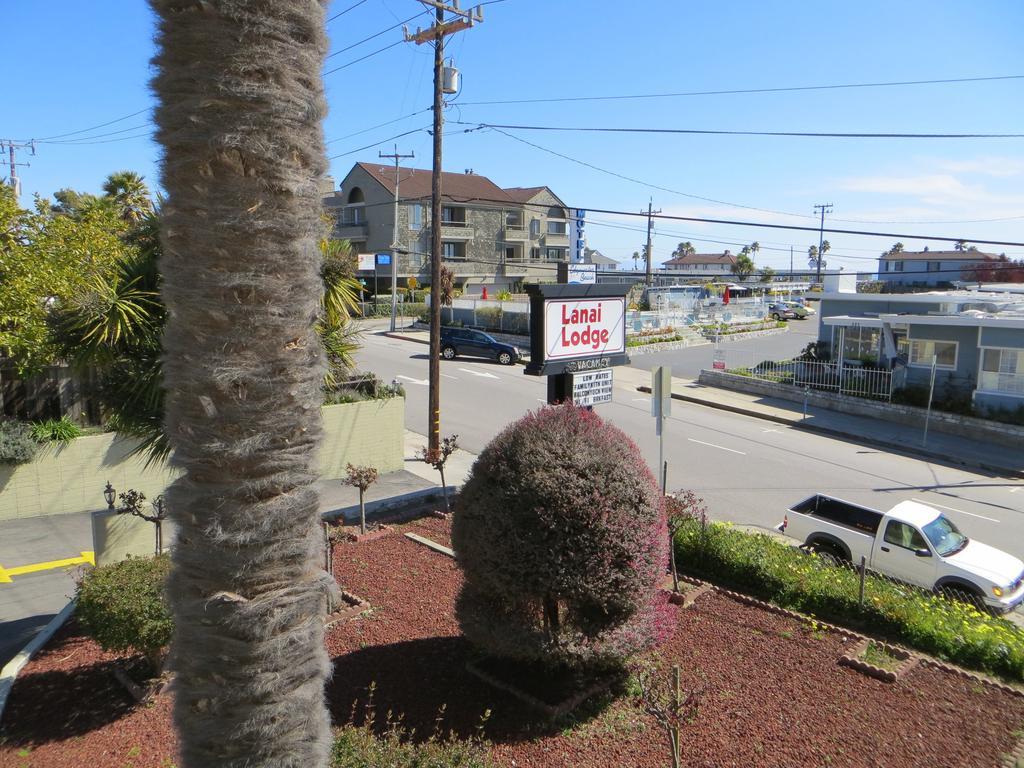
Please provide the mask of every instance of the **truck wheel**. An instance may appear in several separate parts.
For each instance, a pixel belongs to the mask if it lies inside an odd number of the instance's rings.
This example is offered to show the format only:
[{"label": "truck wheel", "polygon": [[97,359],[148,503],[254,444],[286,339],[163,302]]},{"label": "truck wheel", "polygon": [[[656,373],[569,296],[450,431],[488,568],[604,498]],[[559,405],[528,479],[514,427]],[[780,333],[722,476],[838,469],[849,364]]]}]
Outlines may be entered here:
[{"label": "truck wheel", "polygon": [[847,561],[844,553],[840,551],[838,547],[832,544],[823,542],[812,544],[811,549],[823,563],[830,566],[837,567],[844,565]]}]

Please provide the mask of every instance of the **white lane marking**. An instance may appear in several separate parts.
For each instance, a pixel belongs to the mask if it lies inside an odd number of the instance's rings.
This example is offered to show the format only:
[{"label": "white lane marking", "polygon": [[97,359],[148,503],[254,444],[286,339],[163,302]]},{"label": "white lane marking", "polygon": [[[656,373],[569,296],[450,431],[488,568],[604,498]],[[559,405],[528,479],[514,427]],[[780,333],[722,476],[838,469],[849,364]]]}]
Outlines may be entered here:
[{"label": "white lane marking", "polygon": [[995,523],[999,523],[999,520],[989,517],[965,511],[960,509],[947,506],[930,501],[914,498],[910,500],[927,505],[937,507],[962,514],[987,520]]},{"label": "white lane marking", "polygon": [[746,453],[741,451],[736,450],[718,445],[691,438],[686,438],[691,442],[713,447],[730,452],[742,455],[746,455]]},{"label": "white lane marking", "polygon": [[442,373],[439,375],[443,378],[445,378],[453,380],[460,380],[456,377],[446,374]]},{"label": "white lane marking", "polygon": [[775,429],[762,429],[762,433],[781,433],[781,430]]},{"label": "white lane marking", "polygon": [[1009,490],[1009,493],[1015,493],[1020,490],[1020,489],[1019,485],[1018,487],[1015,487]]},{"label": "white lane marking", "polygon": [[633,403],[634,402],[646,402],[650,399],[648,398],[632,398]]},{"label": "white lane marking", "polygon": [[427,379],[417,379],[403,375],[398,375],[397,378],[406,380],[408,382],[422,386],[428,386],[429,382]]},{"label": "white lane marking", "polygon": [[539,402],[546,405],[547,404],[547,400],[545,399],[536,398],[537,402]]},{"label": "white lane marking", "polygon": [[460,368],[458,370],[475,376],[494,379],[500,378],[496,375],[487,372],[481,372],[470,369]]}]

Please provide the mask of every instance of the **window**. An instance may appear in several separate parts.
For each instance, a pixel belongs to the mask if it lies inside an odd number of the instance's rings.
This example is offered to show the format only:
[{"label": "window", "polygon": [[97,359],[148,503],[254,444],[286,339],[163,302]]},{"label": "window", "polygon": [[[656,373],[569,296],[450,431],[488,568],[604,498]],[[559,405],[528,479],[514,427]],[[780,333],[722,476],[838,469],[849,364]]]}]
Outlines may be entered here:
[{"label": "window", "polygon": [[931,367],[933,355],[936,359],[936,366],[940,368],[955,369],[957,360],[957,343],[948,341],[916,340],[910,340],[910,364],[922,367]]},{"label": "window", "polygon": [[843,345],[843,361],[862,360],[877,361],[879,347],[880,329],[860,326],[853,326],[844,328]]},{"label": "window", "polygon": [[424,206],[420,203],[414,203],[409,206],[409,228],[412,230],[420,230],[423,226],[423,220]]},{"label": "window", "polygon": [[548,219],[567,219],[566,213],[564,210],[556,206],[553,206],[548,209],[547,213]]},{"label": "window", "polygon": [[904,272],[904,261],[897,261],[893,263],[893,271],[900,272]]},{"label": "window", "polygon": [[522,213],[519,211],[511,211],[505,213],[506,223],[506,228],[516,230],[523,230],[523,222]]},{"label": "window", "polygon": [[565,249],[557,248],[546,248],[546,257],[548,261],[562,261],[565,257]]},{"label": "window", "polygon": [[530,248],[530,258],[535,261],[540,260],[540,248]]},{"label": "window", "polygon": [[444,206],[442,209],[442,225],[449,226],[466,226],[466,209],[461,207],[449,206]]},{"label": "window", "polygon": [[978,383],[978,390],[1024,396],[1024,350],[989,348],[984,348],[982,352],[982,365]]},{"label": "window", "polygon": [[555,235],[565,235],[567,231],[566,226],[566,222],[562,220],[549,220],[547,224],[547,233]]},{"label": "window", "polygon": [[349,226],[357,226],[363,224],[365,221],[365,211],[361,204],[360,205],[350,206],[345,209],[343,216],[343,224]]},{"label": "window", "polygon": [[889,273],[890,269],[890,262],[886,261],[885,263],[884,261],[884,271]]},{"label": "window", "polygon": [[911,525],[893,520],[890,520],[885,530],[884,541],[889,544],[912,550],[927,549],[928,547],[921,533]]},{"label": "window", "polygon": [[539,237],[540,233],[540,219],[532,219],[530,222],[530,228],[529,232],[531,237]]},{"label": "window", "polygon": [[459,242],[442,242],[442,258],[445,260],[465,260],[465,243]]},{"label": "window", "polygon": [[932,272],[937,272],[941,271],[941,262],[936,261],[934,262],[927,262],[927,271]]}]

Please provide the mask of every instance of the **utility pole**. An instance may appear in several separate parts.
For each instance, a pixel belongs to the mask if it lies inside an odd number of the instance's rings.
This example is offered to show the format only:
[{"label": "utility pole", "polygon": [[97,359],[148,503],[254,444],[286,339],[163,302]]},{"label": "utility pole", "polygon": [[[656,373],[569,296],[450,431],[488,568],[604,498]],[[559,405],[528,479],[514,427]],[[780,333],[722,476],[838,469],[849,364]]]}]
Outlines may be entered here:
[{"label": "utility pole", "polygon": [[822,255],[824,219],[825,214],[832,211],[834,205],[830,204],[816,204],[813,211],[818,212],[820,209],[821,217],[821,221],[819,235],[819,242],[817,258],[816,282],[821,284],[821,269],[823,254]]},{"label": "utility pole", "polygon": [[398,232],[398,219],[400,159],[414,158],[416,154],[398,154],[397,143],[394,148],[394,153],[390,154],[379,153],[380,158],[394,159],[395,165],[394,221],[391,248],[392,255],[391,260],[391,310],[390,331],[395,333],[396,327],[397,297],[397,274],[399,253]]},{"label": "utility pole", "polygon": [[13,189],[16,197],[20,195],[21,189],[20,179],[17,174],[17,166],[29,167],[31,163],[18,163],[16,160],[16,152],[20,149],[30,149],[32,155],[35,156],[35,144],[34,140],[29,142],[19,142],[11,140],[0,140],[0,151],[5,145],[8,150],[9,177],[8,182]]},{"label": "utility pole", "polygon": [[652,209],[652,201],[650,198],[647,213],[647,236],[645,253],[646,255],[646,266],[645,283],[648,287],[652,285],[652,232],[653,222],[652,215],[661,213],[661,209],[654,211]]},{"label": "utility pole", "polygon": [[[441,323],[440,290],[441,268],[441,176],[442,170],[443,74],[444,36],[466,29],[483,20],[482,6],[469,10],[460,10],[456,0],[450,6],[438,0],[421,0],[423,4],[435,7],[435,22],[427,31],[418,29],[413,36],[404,30],[405,40],[419,44],[434,41],[433,122],[433,150],[431,220],[431,286],[429,363],[428,432],[428,450],[437,451],[440,447],[440,337]],[[455,14],[456,18],[446,23],[444,18],[445,12]]]}]

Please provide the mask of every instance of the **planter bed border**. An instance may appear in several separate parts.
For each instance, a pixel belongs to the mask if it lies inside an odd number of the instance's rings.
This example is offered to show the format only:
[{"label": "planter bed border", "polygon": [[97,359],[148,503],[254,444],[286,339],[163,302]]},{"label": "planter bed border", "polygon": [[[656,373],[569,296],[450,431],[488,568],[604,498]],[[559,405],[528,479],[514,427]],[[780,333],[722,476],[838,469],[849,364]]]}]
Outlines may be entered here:
[{"label": "planter bed border", "polygon": [[[918,665],[920,658],[917,654],[905,649],[875,640],[861,639],[852,649],[840,656],[838,663],[856,670],[862,673],[886,683],[895,683]],[[881,648],[886,652],[900,660],[900,664],[893,670],[881,668],[864,660],[862,657],[872,643]]]},{"label": "planter bed border", "polygon": [[472,659],[465,665],[468,672],[492,687],[505,692],[543,714],[550,720],[554,721],[571,712],[593,697],[610,689],[612,680],[598,680],[580,691],[554,705],[544,702],[525,691],[510,683],[504,681],[481,669]]},{"label": "planter bed border", "polygon": [[[769,602],[707,582],[702,582],[710,584],[713,590],[746,605],[763,609],[781,616],[785,616],[804,622],[814,621],[818,626],[839,634],[862,641],[873,641],[888,648],[898,648],[878,638],[870,636],[846,627],[818,619],[810,615],[787,609]],[[1024,698],[1024,687],[1012,685],[996,678],[943,661],[919,651],[908,651],[918,657],[918,664],[922,666],[930,666],[995,688],[1018,697]]]},{"label": "planter bed border", "polygon": [[360,615],[372,607],[369,602],[345,590],[342,590],[342,598],[348,605],[348,607],[343,607],[324,617],[324,628],[328,629],[338,624]]}]

